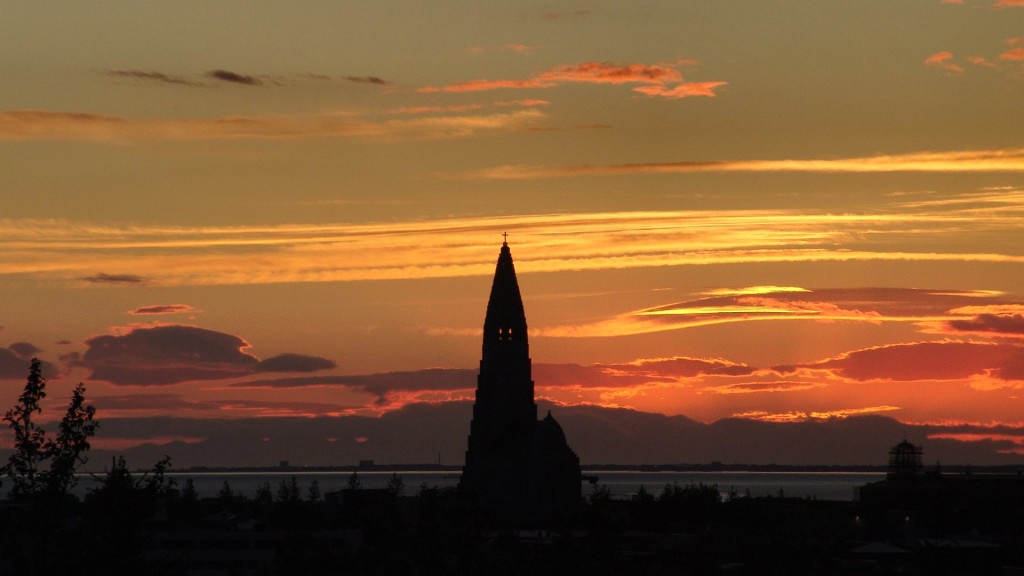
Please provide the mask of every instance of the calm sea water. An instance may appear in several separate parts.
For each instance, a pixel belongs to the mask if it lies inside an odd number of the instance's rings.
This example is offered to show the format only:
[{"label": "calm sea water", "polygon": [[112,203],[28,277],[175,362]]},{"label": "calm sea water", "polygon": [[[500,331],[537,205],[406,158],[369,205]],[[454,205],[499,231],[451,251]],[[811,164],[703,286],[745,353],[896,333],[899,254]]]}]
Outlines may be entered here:
[{"label": "calm sea water", "polygon": [[[850,501],[855,499],[859,486],[884,479],[885,473],[845,472],[749,472],[735,471],[700,472],[585,471],[587,475],[598,476],[598,485],[607,486],[614,497],[627,497],[637,492],[641,486],[658,496],[666,484],[693,485],[700,484],[717,486],[724,495],[734,491],[740,495],[812,498],[823,500]],[[220,491],[226,481],[235,494],[252,497],[261,485],[268,484],[275,493],[281,482],[289,482],[294,475],[304,497],[313,480],[317,482],[321,494],[342,489],[347,486],[351,472],[326,472],[276,471],[272,472],[173,472],[166,474],[181,487],[190,478],[200,497],[213,497]],[[443,488],[457,486],[458,472],[424,471],[406,471],[397,473],[402,478],[406,495],[415,495],[422,486]],[[362,488],[384,488],[392,476],[392,472],[376,471],[358,471],[358,478]],[[79,482],[74,491],[81,496],[97,486],[97,481],[89,476]],[[586,496],[593,488],[585,483],[582,491]]]}]

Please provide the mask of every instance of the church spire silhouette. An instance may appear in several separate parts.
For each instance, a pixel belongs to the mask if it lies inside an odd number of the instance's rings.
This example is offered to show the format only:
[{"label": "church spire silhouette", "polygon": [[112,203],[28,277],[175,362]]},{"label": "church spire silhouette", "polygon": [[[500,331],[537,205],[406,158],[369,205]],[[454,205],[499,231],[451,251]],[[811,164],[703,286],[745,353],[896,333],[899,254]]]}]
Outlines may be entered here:
[{"label": "church spire silhouette", "polygon": [[574,506],[580,495],[580,471],[578,458],[568,445],[561,428],[550,414],[538,423],[525,311],[506,234],[498,258],[488,301],[483,330],[482,355],[464,468],[460,488],[478,505],[499,519],[528,516],[535,518]]},{"label": "church spire silhouette", "polygon": [[510,249],[506,241],[502,244],[489,297],[484,325],[483,352],[484,361],[501,357],[514,357],[525,358],[529,357],[526,319],[522,299],[519,288]]}]

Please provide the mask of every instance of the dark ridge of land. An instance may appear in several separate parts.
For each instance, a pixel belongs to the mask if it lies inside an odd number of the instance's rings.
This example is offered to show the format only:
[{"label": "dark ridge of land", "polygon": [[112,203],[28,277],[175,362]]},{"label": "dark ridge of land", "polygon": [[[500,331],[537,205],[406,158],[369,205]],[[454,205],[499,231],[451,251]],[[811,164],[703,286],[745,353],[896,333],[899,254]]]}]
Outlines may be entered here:
[{"label": "dark ridge of land", "polygon": [[[767,473],[886,473],[887,465],[802,465],[709,463],[705,464],[587,464],[580,466],[584,472],[604,471],[609,472],[744,472]],[[204,473],[260,473],[283,472],[447,472],[458,473],[462,471],[462,465],[414,464],[374,464],[315,466],[291,465],[234,467],[216,467],[200,466],[171,469],[177,473],[187,472]],[[947,474],[1024,474],[1024,465],[941,465],[940,471]],[[936,471],[932,466],[926,471]]]}]

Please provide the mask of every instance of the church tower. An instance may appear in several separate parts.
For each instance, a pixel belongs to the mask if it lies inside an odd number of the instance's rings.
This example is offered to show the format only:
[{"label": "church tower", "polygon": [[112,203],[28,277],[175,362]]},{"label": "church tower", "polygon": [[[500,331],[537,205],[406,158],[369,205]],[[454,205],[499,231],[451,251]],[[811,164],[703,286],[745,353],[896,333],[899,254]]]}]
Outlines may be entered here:
[{"label": "church tower", "polygon": [[484,321],[482,355],[464,468],[460,488],[482,509],[501,519],[526,516],[541,517],[556,509],[565,509],[574,506],[580,495],[580,472],[578,458],[568,445],[560,427],[550,414],[538,423],[524,308],[509,246],[506,241],[501,245]]}]

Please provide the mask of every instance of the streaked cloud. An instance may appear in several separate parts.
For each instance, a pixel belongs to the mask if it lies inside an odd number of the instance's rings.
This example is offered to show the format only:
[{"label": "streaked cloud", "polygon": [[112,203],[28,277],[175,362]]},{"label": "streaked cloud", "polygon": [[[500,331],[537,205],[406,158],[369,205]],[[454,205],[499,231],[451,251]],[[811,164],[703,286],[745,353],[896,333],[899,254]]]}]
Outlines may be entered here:
[{"label": "streaked cloud", "polygon": [[728,82],[688,82],[682,83],[669,87],[658,85],[636,87],[633,91],[650,96],[656,96],[671,99],[678,99],[697,96],[710,97],[716,97],[715,90],[728,84]]},{"label": "streaked cloud", "polygon": [[106,73],[112,77],[136,80],[194,87],[200,87],[205,85],[203,83],[191,80],[181,76],[167,74],[155,71],[129,70],[111,70]]},{"label": "streaked cloud", "polygon": [[552,337],[594,337],[642,334],[720,324],[762,321],[863,322],[874,324],[899,322],[923,327],[925,332],[936,333],[935,325],[946,326],[955,321],[971,321],[974,315],[961,312],[966,304],[979,299],[987,300],[996,306],[1006,301],[1001,295],[982,292],[892,288],[820,289],[812,290],[793,287],[783,287],[775,291],[768,287],[750,287],[738,289],[715,289],[702,298],[628,312],[587,324],[547,327],[538,330],[539,334]]},{"label": "streaked cloud", "polygon": [[504,180],[519,180],[581,176],[602,176],[636,174],[656,174],[718,172],[793,172],[844,173],[935,172],[1024,172],[1024,148],[929,152],[828,159],[732,160],[718,161],[687,161],[593,165],[547,166],[505,165],[466,174],[468,178]]},{"label": "streaked cloud", "polygon": [[779,413],[772,413],[764,411],[754,411],[734,414],[733,417],[776,423],[790,423],[820,420],[845,419],[854,416],[882,413],[901,410],[899,407],[884,405],[859,408],[852,408],[827,411],[794,411]]},{"label": "streaked cloud", "polygon": [[706,82],[685,82],[678,66],[694,64],[690,59],[666,65],[632,63],[626,64],[603,62],[585,62],[578,64],[555,67],[527,79],[502,79],[465,81],[438,87],[434,86],[420,88],[419,92],[428,93],[439,92],[462,93],[509,89],[550,88],[566,83],[609,84],[613,85],[628,84],[640,84],[634,91],[646,95],[676,99],[694,96],[715,97],[715,89],[728,84],[722,81]]},{"label": "streaked cloud", "polygon": [[408,119],[377,120],[354,117],[350,114],[336,113],[308,116],[243,116],[206,119],[170,118],[133,118],[85,113],[54,112],[37,110],[0,111],[0,140],[30,141],[47,140],[127,144],[155,142],[224,141],[282,141],[353,137],[384,140],[403,139],[426,140],[465,137],[490,132],[527,130],[546,117],[536,107],[520,110],[484,115],[439,116]]},{"label": "streaked cloud", "polygon": [[989,376],[1002,381],[1015,381],[1024,379],[1024,347],[1019,345],[956,341],[905,343],[880,346],[849,352],[838,357],[811,364],[776,368],[783,374],[798,373],[805,370],[828,372],[840,378],[856,381],[888,381],[901,382],[951,380],[966,381],[974,377]]},{"label": "streaked cloud", "polygon": [[720,394],[748,394],[779,393],[805,391],[826,386],[826,384],[821,382],[809,382],[780,380],[778,381],[748,381],[708,387],[704,389],[710,391]]},{"label": "streaked cloud", "polygon": [[90,283],[103,284],[141,284],[146,282],[145,278],[141,276],[132,274],[117,274],[99,273],[90,276],[84,277],[83,280]]},{"label": "streaked cloud", "polygon": [[[978,237],[1009,238],[1024,234],[1024,193],[1015,189],[954,196],[954,200],[931,203],[897,197],[889,207],[876,207],[865,213],[798,210],[746,210],[574,213],[351,224],[281,225],[225,227],[101,226],[65,221],[37,220],[0,220],[0,275],[25,274],[93,284],[214,285],[455,277],[493,274],[494,244],[499,231],[514,230],[516,247],[525,258],[516,265],[521,273],[767,262],[886,261],[1022,263],[1024,254],[1006,250],[1006,245],[995,241],[991,252],[968,252],[963,246],[979,246]],[[806,315],[849,317],[843,310],[803,310]],[[765,303],[730,301],[730,305],[766,309]],[[647,319],[674,314],[667,309],[651,309]],[[95,270],[124,270],[130,273],[95,274]],[[810,301],[789,293],[784,300]],[[800,305],[790,302],[787,316]],[[972,243],[954,241],[967,235]],[[635,321],[645,315],[630,314]]]},{"label": "streaked cloud", "polygon": [[471,398],[476,385],[476,372],[472,370],[452,368],[431,368],[422,370],[389,372],[361,375],[331,375],[252,380],[233,383],[229,387],[247,389],[293,389],[327,387],[344,387],[374,396],[373,403],[376,408],[391,406],[398,407],[417,401],[446,401],[454,399],[449,393],[463,391],[466,398]]},{"label": "streaked cloud", "polygon": [[811,291],[805,288],[785,286],[749,286],[751,287],[733,288],[716,288],[704,293],[707,296],[737,296],[756,295],[771,294],[791,292],[800,292],[805,293]]},{"label": "streaked cloud", "polygon": [[169,314],[190,313],[199,311],[192,306],[185,304],[171,304],[169,305],[156,305],[139,307],[127,313],[131,315],[162,315]]},{"label": "streaked cloud", "polygon": [[255,77],[221,69],[208,72],[207,77],[225,82],[252,86],[259,86],[263,84],[263,82]]},{"label": "streaked cloud", "polygon": [[549,105],[549,101],[538,99],[521,99],[523,100],[497,101],[487,104],[477,102],[473,103],[442,105],[407,106],[388,110],[392,114],[429,114],[458,113],[484,109],[490,106],[499,107],[508,107],[512,106],[521,107],[536,107]]},{"label": "streaked cloud", "polygon": [[593,388],[624,388],[641,385],[665,383],[676,383],[703,376],[746,376],[755,372],[752,367],[720,359],[707,359],[683,357],[639,359],[630,363],[582,365],[576,364],[556,364],[538,363],[533,366],[534,379],[538,387],[550,388],[555,387]]},{"label": "streaked cloud", "polygon": [[359,83],[379,85],[386,85],[390,83],[382,78],[375,76],[344,76],[343,79],[350,82]]},{"label": "streaked cloud", "polygon": [[332,361],[328,359],[312,356],[291,353],[287,353],[264,359],[256,366],[256,371],[261,372],[313,372],[335,368],[336,364]]}]

